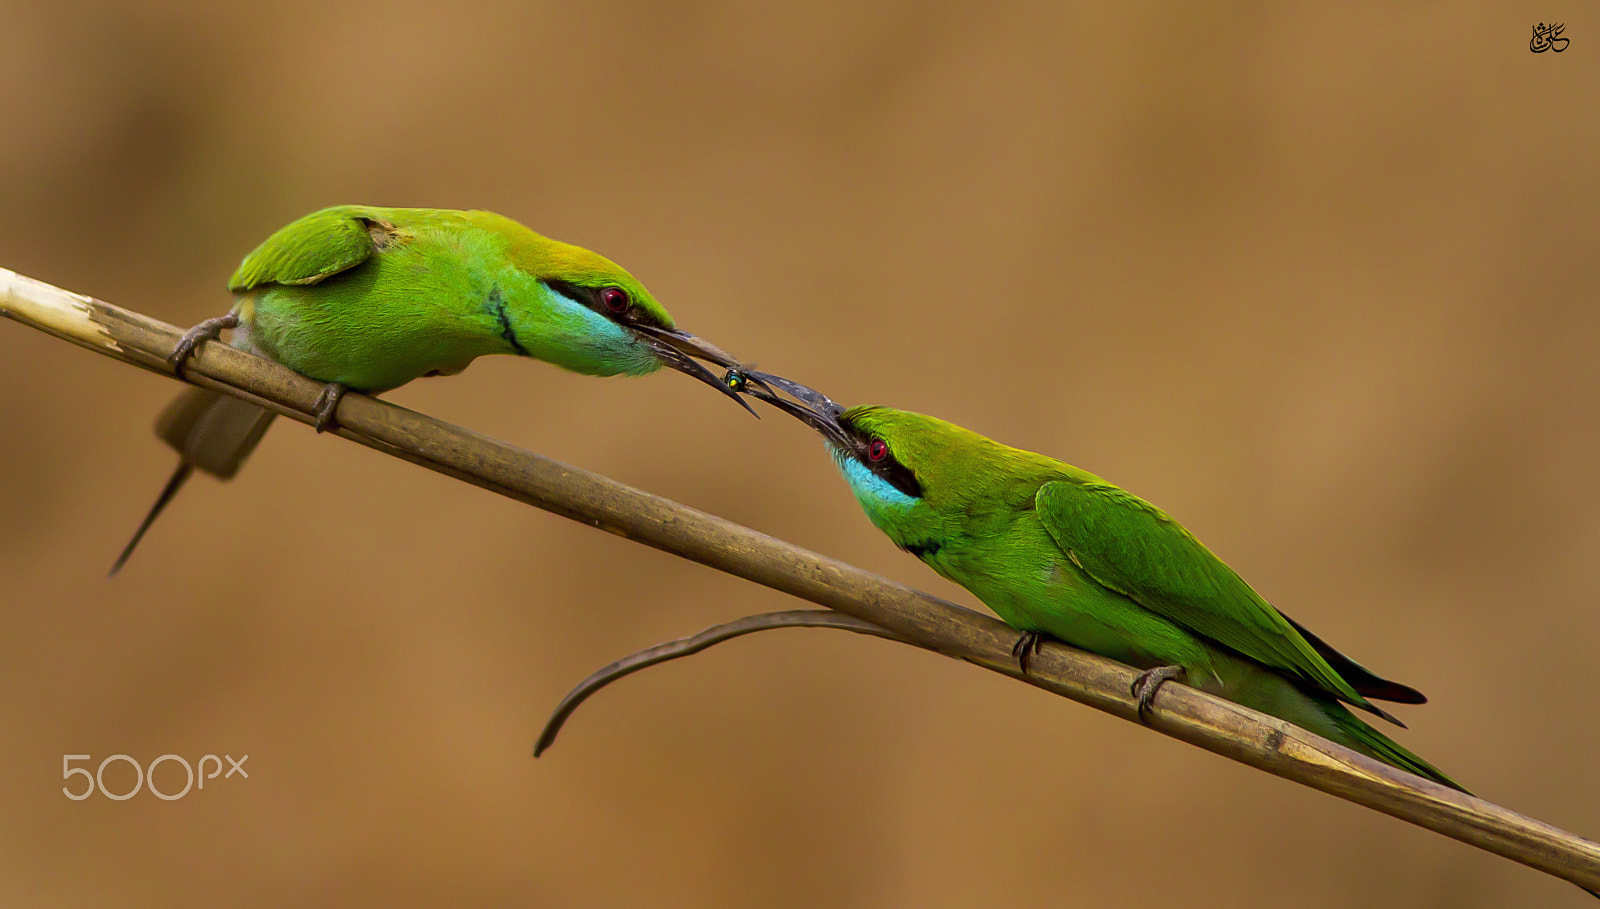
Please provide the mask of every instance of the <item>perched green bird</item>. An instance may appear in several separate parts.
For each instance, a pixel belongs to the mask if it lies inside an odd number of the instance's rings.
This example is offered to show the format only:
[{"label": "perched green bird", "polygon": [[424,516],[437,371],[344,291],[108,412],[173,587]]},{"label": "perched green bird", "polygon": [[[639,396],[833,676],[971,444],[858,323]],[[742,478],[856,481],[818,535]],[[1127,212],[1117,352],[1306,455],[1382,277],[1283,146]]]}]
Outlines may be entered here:
[{"label": "perched green bird", "polygon": [[1025,672],[1028,653],[1044,636],[1145,670],[1132,686],[1142,716],[1162,682],[1174,679],[1282,719],[1396,767],[1464,792],[1460,784],[1358,719],[1345,704],[1396,722],[1369,699],[1416,704],[1427,700],[1417,690],[1379,677],[1337,651],[1272,606],[1180,524],[1153,505],[1083,470],[1039,454],[1009,447],[937,418],[876,406],[845,409],[800,383],[763,373],[735,370],[725,380],[733,388],[774,404],[818,430],[865,513],[894,543],[975,595],[1023,635],[1015,651]]},{"label": "perched green bird", "polygon": [[[317,430],[332,425],[340,397],[348,389],[376,395],[420,377],[461,373],[479,355],[525,355],[586,375],[646,374],[666,365],[689,374],[748,406],[694,357],[732,368],[738,362],[710,343],[677,329],[670,315],[632,275],[609,260],[586,249],[544,237],[510,219],[491,212],[340,206],[310,214],[277,231],[245,258],[229,282],[236,303],[229,314],[205,321],[185,334],[169,360],[177,371],[197,344],[232,328],[231,346],[264,356],[328,385],[317,406]],[[180,453],[181,463],[110,572],[119,570],[156,517],[196,468],[227,480],[255,448],[275,414],[236,398],[196,387],[183,392],[158,418],[157,433]]]}]

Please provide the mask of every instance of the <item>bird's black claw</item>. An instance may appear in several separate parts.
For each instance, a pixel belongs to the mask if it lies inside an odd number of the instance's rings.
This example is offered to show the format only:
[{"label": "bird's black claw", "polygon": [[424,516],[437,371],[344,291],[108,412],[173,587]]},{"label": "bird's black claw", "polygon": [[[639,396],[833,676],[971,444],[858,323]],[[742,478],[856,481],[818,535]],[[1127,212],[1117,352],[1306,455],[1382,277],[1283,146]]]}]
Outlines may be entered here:
[{"label": "bird's black claw", "polygon": [[336,382],[325,385],[314,406],[313,412],[315,417],[314,428],[318,434],[339,427],[336,415],[339,404],[348,389],[345,385]]},{"label": "bird's black claw", "polygon": [[1159,689],[1166,681],[1183,678],[1187,672],[1182,666],[1171,665],[1157,667],[1144,672],[1135,678],[1130,687],[1130,693],[1137,701],[1137,714],[1142,722],[1152,709],[1153,699]]},{"label": "bird's black claw", "polygon": [[1046,637],[1042,632],[1034,631],[1026,631],[1021,634],[1011,650],[1012,656],[1017,659],[1021,672],[1026,676],[1029,672],[1029,664],[1031,656],[1037,655]]},{"label": "bird's black claw", "polygon": [[236,328],[240,320],[236,312],[231,312],[224,315],[205,320],[185,332],[167,359],[167,363],[175,374],[182,376],[184,364],[192,354],[196,346],[203,340],[218,340],[222,331]]}]

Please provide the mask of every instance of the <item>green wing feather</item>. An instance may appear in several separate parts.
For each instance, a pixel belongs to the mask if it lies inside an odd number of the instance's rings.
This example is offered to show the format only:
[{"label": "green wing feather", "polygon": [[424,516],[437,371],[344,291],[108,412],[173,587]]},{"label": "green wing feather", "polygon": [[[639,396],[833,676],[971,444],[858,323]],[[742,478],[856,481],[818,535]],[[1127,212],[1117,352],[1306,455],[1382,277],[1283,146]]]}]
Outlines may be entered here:
[{"label": "green wing feather", "polygon": [[382,216],[382,210],[363,206],[338,206],[313,213],[293,222],[274,233],[245,258],[229,282],[230,291],[243,292],[265,284],[302,285],[313,284],[365,262],[377,250],[370,230],[374,226],[393,228]]},{"label": "green wing feather", "polygon": [[1386,717],[1336,672],[1292,624],[1175,520],[1145,501],[1109,483],[1060,480],[1043,484],[1035,499],[1038,514],[1049,534],[1077,565],[1098,583],[1136,601],[1140,606],[1243,655],[1301,680],[1347,702]]}]

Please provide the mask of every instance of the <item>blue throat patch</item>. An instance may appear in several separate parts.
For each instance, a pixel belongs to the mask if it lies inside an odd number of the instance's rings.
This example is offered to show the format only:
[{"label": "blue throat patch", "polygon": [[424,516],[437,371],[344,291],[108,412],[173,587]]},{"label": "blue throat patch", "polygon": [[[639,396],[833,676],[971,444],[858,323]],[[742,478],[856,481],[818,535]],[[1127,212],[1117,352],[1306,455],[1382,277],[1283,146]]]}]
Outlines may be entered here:
[{"label": "blue throat patch", "polygon": [[909,513],[918,500],[909,496],[869,469],[853,456],[839,450],[830,444],[829,450],[845,479],[873,522],[879,524],[878,517]]}]

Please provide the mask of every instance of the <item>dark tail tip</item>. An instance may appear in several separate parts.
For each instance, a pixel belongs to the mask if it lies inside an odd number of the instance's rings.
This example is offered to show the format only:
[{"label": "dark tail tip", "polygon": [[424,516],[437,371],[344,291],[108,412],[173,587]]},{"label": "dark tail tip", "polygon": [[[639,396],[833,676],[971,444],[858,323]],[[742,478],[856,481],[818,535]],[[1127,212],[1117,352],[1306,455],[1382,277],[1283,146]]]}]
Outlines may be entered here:
[{"label": "dark tail tip", "polygon": [[108,573],[108,577],[114,577],[125,564],[150,526],[180,489],[193,471],[193,465],[185,460],[180,463],[131,539],[123,549]]}]

